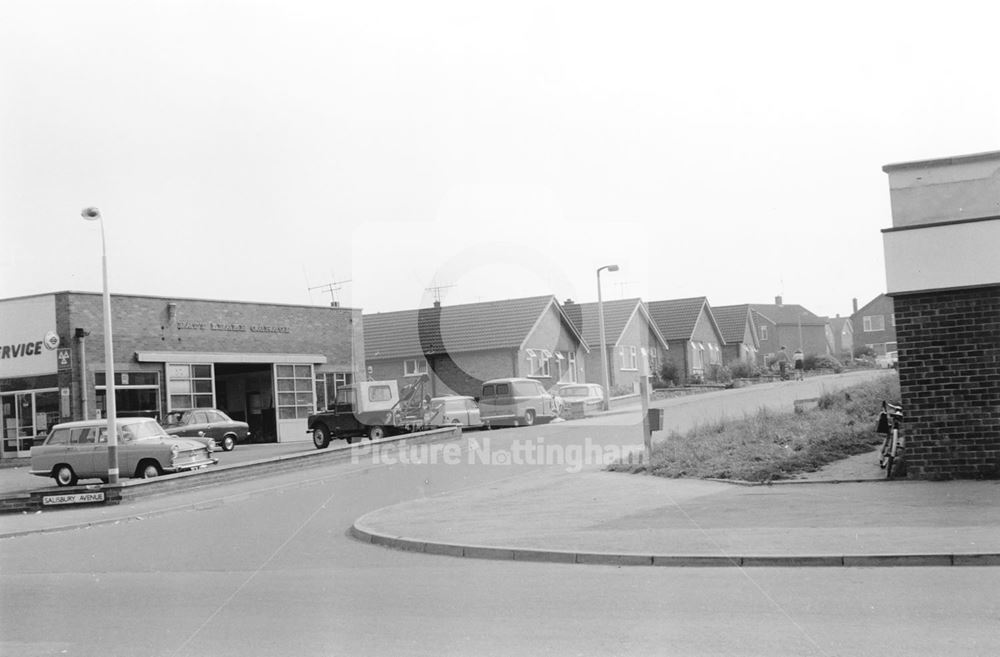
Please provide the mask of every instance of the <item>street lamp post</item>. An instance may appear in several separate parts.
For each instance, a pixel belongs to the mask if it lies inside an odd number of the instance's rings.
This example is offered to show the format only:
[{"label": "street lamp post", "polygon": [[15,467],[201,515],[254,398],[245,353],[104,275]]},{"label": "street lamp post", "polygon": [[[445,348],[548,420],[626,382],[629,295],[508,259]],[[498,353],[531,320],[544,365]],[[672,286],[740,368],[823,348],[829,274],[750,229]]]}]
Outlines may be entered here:
[{"label": "street lamp post", "polygon": [[103,218],[98,208],[88,207],[80,213],[85,220],[99,222],[101,231],[102,256],[103,298],[104,328],[106,403],[108,459],[108,484],[118,485],[119,479],[117,446],[116,397],[112,333],[111,308],[108,282],[107,255]]},{"label": "street lamp post", "polygon": [[798,314],[798,328],[799,348],[802,353],[805,354],[804,347],[802,331],[802,313],[801,310]]},{"label": "street lamp post", "polygon": [[618,265],[613,264],[603,266],[597,269],[598,309],[600,338],[601,360],[604,389],[604,393],[603,410],[609,410],[610,400],[610,386],[608,362],[608,354],[606,346],[605,325],[601,286],[601,273],[604,269],[610,272],[618,271]]}]

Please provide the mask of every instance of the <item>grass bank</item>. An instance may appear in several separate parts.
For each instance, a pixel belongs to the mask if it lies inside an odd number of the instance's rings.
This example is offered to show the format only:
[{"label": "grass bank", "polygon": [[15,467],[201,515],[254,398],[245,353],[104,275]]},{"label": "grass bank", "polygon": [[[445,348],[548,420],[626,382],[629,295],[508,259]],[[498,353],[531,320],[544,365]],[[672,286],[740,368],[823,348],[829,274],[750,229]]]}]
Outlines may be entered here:
[{"label": "grass bank", "polygon": [[881,436],[874,432],[876,417],[883,399],[899,401],[900,395],[898,377],[890,376],[823,395],[815,409],[799,413],[784,414],[764,409],[740,419],[730,419],[701,425],[685,433],[672,432],[665,438],[654,443],[651,464],[622,462],[609,466],[608,470],[633,473],[646,472],[659,476],[675,478],[722,478],[760,482],[789,478],[800,473],[814,471],[829,463],[877,448],[881,443]]}]

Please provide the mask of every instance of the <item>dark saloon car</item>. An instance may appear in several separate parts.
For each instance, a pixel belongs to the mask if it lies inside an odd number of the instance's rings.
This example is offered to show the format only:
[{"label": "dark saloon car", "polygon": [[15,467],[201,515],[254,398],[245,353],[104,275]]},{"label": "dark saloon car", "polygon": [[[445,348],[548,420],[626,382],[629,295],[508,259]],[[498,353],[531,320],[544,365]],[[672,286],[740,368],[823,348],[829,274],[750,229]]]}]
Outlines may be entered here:
[{"label": "dark saloon car", "polygon": [[168,434],[197,439],[207,442],[211,440],[225,451],[232,451],[237,443],[247,441],[250,435],[248,423],[233,420],[220,410],[207,408],[192,409],[172,411],[167,414],[162,425]]}]

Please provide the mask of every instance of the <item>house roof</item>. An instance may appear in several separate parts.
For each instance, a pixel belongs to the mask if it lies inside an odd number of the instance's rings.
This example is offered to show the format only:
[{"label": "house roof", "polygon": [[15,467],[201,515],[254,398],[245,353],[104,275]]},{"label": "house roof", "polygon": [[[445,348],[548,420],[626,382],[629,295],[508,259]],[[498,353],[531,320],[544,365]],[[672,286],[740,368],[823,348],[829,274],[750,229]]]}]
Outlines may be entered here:
[{"label": "house roof", "polygon": [[829,320],[831,327],[835,333],[840,333],[846,324],[848,328],[850,328],[853,334],[853,324],[850,318],[846,317],[836,317]]},{"label": "house roof", "polygon": [[569,330],[580,338],[582,345],[586,348],[586,343],[560,307],[553,295],[449,306],[438,306],[420,309],[368,314],[362,315],[366,359],[381,359],[510,348],[518,349],[550,307],[554,307]]},{"label": "house roof", "polygon": [[[667,343],[639,297],[602,302],[605,325],[605,336],[608,346],[617,344],[628,325],[637,313],[644,317],[663,347],[667,349]],[[562,305],[563,310],[589,345],[600,345],[598,303],[580,303],[568,302]]]},{"label": "house roof", "polygon": [[735,305],[713,307],[712,312],[721,332],[722,336],[726,343],[742,343],[746,334],[746,326],[749,317],[751,324],[751,334],[756,342],[756,332],[753,326],[750,304]]},{"label": "house roof", "polygon": [[825,326],[829,320],[825,317],[817,316],[800,305],[796,304],[750,304],[751,309],[771,320],[777,325],[798,325],[800,315],[802,326]]},{"label": "house roof", "polygon": [[693,335],[700,315],[704,309],[716,333],[722,338],[721,331],[714,317],[706,297],[694,297],[692,298],[647,302],[646,306],[650,315],[664,337],[668,341],[690,339]]},{"label": "house roof", "polygon": [[881,293],[864,305],[859,308],[855,313],[852,313],[852,317],[859,317],[864,315],[864,313],[874,306],[888,302],[890,306],[893,304],[893,299],[884,293]]}]

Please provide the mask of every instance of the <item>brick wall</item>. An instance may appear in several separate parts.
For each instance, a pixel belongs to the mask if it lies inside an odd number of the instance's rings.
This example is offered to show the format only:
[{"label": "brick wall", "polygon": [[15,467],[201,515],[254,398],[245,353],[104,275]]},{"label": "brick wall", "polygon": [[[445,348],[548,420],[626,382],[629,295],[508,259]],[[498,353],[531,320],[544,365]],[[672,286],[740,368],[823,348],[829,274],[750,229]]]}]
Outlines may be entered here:
[{"label": "brick wall", "polygon": [[908,477],[925,479],[968,478],[995,478],[1000,476],[1000,285],[973,289],[895,295],[896,329],[899,346],[899,371],[905,415],[906,457]]},{"label": "brick wall", "polygon": [[[353,372],[357,379],[364,380],[364,348],[361,310],[355,309],[120,295],[111,294],[115,368],[117,372],[157,371],[161,373],[160,408],[167,409],[163,364],[136,361],[135,354],[139,351],[177,352],[177,362],[184,362],[185,352],[321,354],[328,358],[321,371]],[[87,404],[90,418],[95,415],[94,375],[105,370],[102,294],[65,292],[56,295],[58,329],[64,345],[73,348],[72,405],[74,417],[83,417],[80,393],[80,366],[85,366],[89,397]],[[72,337],[76,326],[91,331],[86,340],[86,363],[80,363],[79,342]],[[65,386],[71,380],[63,374],[59,382]]]}]

